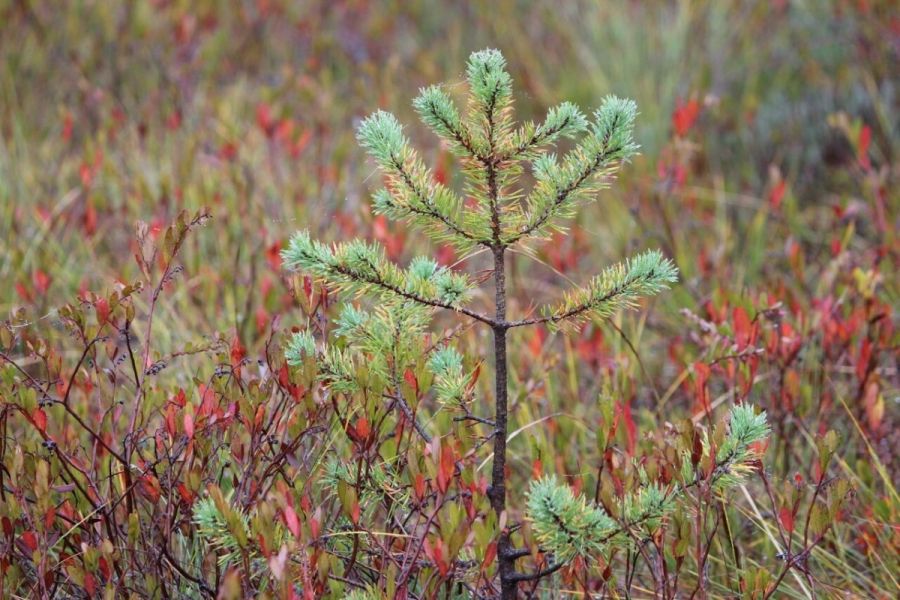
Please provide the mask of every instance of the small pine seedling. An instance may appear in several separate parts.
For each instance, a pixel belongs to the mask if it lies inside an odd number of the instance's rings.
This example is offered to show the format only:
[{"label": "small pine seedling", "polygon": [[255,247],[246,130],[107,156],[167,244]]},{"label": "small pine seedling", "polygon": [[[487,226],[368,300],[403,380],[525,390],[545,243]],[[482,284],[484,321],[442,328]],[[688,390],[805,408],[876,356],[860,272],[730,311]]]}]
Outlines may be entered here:
[{"label": "small pine seedling", "polygon": [[[422,90],[412,104],[424,123],[438,135],[458,159],[466,179],[463,194],[439,182],[412,147],[395,115],[380,110],[360,124],[357,138],[385,175],[386,187],[374,195],[374,212],[406,223],[465,255],[482,249],[492,257],[493,305],[486,310],[471,306],[476,281],[427,257],[416,258],[405,268],[387,259],[382,246],[357,240],[330,245],[316,241],[305,231],[295,234],[281,255],[287,268],[311,274],[339,291],[378,300],[378,308],[368,311],[348,305],[340,316],[336,333],[346,344],[319,346],[309,331],[297,334],[287,347],[287,361],[294,366],[317,360],[321,378],[333,393],[353,393],[377,379],[427,443],[433,435],[417,418],[401,392],[404,366],[423,353],[422,341],[435,311],[447,310],[492,329],[495,386],[493,419],[477,418],[492,427],[493,459],[489,497],[493,511],[502,522],[507,500],[505,475],[508,414],[507,334],[511,329],[537,325],[564,330],[588,319],[605,319],[622,309],[636,307],[640,298],[657,294],[677,280],[677,268],[658,251],[650,250],[606,269],[583,286],[567,292],[559,302],[545,306],[539,316],[511,318],[507,315],[506,257],[510,249],[546,240],[607,186],[621,165],[639,150],[632,133],[637,112],[634,101],[608,96],[590,118],[568,101],[550,109],[542,123],[514,123],[512,82],[501,53],[490,49],[471,54],[466,71],[469,91],[468,108],[463,114],[443,88],[435,84]],[[529,517],[540,541],[560,561],[607,550],[626,538],[621,524],[550,477],[533,483],[527,501]],[[432,350],[428,360],[438,401],[470,411],[466,402],[471,393],[461,354],[447,345]],[[728,444],[719,450],[723,477],[737,474],[748,459],[748,440],[758,438],[765,424],[735,412]],[[649,486],[631,500],[627,519],[662,519],[677,493]],[[518,583],[527,577],[515,570],[515,559],[524,555],[513,547],[507,530],[497,538],[501,596],[516,598]],[[561,157],[550,151],[563,137],[575,140],[574,148]],[[527,170],[535,182],[529,191],[517,185]],[[367,381],[360,382],[358,366],[364,361]]]}]

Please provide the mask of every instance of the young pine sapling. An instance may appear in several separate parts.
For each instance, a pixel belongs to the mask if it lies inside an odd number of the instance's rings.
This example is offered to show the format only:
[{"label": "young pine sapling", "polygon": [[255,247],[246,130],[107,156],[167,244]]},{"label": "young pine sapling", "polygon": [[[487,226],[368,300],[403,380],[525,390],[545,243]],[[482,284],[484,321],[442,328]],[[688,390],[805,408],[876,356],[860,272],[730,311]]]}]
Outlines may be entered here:
[{"label": "young pine sapling", "polygon": [[[503,599],[517,598],[519,583],[545,577],[576,556],[598,555],[629,541],[632,530],[661,521],[681,492],[701,479],[687,457],[678,484],[664,488],[652,482],[627,499],[624,517],[616,519],[550,477],[533,482],[527,495],[527,517],[542,551],[553,557],[547,568],[534,573],[518,572],[515,562],[530,552],[513,546],[507,521],[507,461],[509,368],[506,349],[510,330],[531,326],[565,329],[590,319],[606,319],[621,309],[637,307],[639,298],[656,295],[677,280],[677,268],[658,251],[648,251],[604,270],[583,287],[573,289],[535,316],[507,314],[506,258],[509,250],[546,240],[609,183],[615,172],[639,149],[631,136],[637,111],[634,101],[608,96],[590,120],[573,104],[566,101],[550,110],[543,123],[514,123],[512,83],[500,51],[486,50],[471,54],[466,73],[469,90],[468,109],[464,115],[441,86],[426,87],[413,102],[414,109],[459,160],[466,182],[461,193],[437,181],[405,137],[400,122],[391,114],[379,110],[360,124],[357,137],[385,175],[386,187],[374,195],[374,212],[408,223],[465,256],[487,251],[492,261],[493,305],[486,310],[472,305],[476,282],[467,275],[420,256],[405,269],[388,260],[380,245],[359,240],[329,245],[314,241],[307,232],[296,233],[282,253],[286,267],[312,275],[338,290],[379,300],[378,308],[369,312],[349,305],[342,313],[336,333],[347,342],[322,348],[308,330],[295,335],[286,349],[287,360],[295,366],[316,355],[320,377],[332,394],[354,394],[367,385],[359,380],[357,364],[365,361],[366,378],[383,381],[384,394],[427,444],[436,435],[421,422],[419,406],[411,407],[402,394],[403,365],[427,350],[437,401],[492,429],[486,437],[494,446],[488,500],[501,528],[496,539],[500,594]],[[434,312],[442,308],[491,329],[493,337],[494,415],[477,415],[470,410],[471,388],[461,355],[449,345],[428,349],[421,343]],[[751,447],[767,433],[764,415],[754,415],[751,408],[735,410],[727,442],[718,451],[715,469],[717,485],[737,476],[756,456]],[[562,158],[547,150],[565,137],[578,141]],[[517,184],[527,171],[535,181],[528,191]]]}]

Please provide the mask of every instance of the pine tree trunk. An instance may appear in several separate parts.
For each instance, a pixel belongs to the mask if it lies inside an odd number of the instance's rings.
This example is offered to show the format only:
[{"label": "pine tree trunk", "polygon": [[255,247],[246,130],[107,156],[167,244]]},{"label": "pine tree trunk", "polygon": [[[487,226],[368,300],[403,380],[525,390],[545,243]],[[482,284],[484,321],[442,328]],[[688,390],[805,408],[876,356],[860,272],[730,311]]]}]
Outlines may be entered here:
[{"label": "pine tree trunk", "polygon": [[[504,247],[495,247],[494,252],[494,275],[496,294],[496,324],[493,328],[495,364],[495,402],[496,406],[491,490],[490,497],[491,505],[499,520],[506,508],[506,494],[505,477],[508,406],[508,377],[506,336],[507,332],[506,318],[505,262]],[[498,543],[498,555],[501,584],[501,599],[506,600],[514,600],[517,596],[517,583],[513,578],[515,571],[514,559],[510,555],[512,550],[509,534],[502,530]]]}]

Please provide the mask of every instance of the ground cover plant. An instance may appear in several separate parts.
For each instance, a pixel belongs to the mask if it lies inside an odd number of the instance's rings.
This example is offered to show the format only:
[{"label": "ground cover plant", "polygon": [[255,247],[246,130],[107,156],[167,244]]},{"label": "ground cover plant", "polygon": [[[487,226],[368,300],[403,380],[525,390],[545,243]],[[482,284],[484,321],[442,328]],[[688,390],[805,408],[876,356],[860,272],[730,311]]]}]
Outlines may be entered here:
[{"label": "ground cover plant", "polygon": [[[319,6],[274,2],[230,4],[0,3],[0,273],[6,285],[0,297],[0,597],[727,598],[895,597],[897,590],[896,335],[896,19],[889,3],[668,3],[655,8],[588,3],[479,6],[340,2]],[[440,32],[450,45],[426,43]]]}]

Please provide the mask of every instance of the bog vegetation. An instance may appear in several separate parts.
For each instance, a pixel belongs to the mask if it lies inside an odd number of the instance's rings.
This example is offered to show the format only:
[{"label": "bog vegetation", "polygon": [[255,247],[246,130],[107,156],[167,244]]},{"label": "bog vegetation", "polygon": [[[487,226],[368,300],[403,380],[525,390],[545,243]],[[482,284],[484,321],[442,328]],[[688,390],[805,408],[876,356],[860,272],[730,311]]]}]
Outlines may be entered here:
[{"label": "bog vegetation", "polygon": [[[890,66],[898,57],[887,3],[774,4],[745,10],[716,3],[674,3],[657,14],[638,8],[496,6],[495,12],[338,1],[316,11],[280,1],[194,8],[175,3],[73,4],[60,11],[39,2],[0,5],[0,237],[0,275],[10,283],[0,302],[0,597],[268,598],[894,598],[898,590],[897,393],[896,119]],[[468,48],[496,45],[505,50],[441,51],[421,42],[438,31]],[[823,49],[811,43],[825,27],[847,47]]]}]

